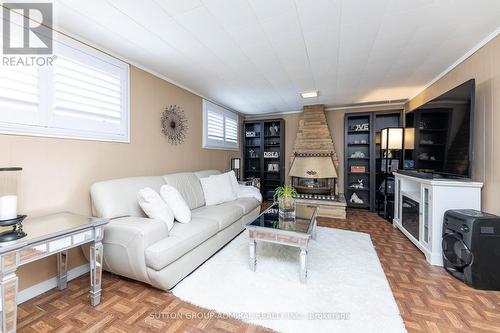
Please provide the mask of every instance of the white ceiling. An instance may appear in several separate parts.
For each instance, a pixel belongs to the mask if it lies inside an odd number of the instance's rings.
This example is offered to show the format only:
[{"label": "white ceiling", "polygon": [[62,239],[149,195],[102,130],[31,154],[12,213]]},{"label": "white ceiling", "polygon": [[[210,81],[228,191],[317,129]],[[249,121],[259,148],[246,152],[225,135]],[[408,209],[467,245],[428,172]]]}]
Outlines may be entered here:
[{"label": "white ceiling", "polygon": [[[55,0],[56,27],[167,78],[216,102],[241,112],[251,114],[292,111],[301,109],[304,104],[323,103],[330,107],[349,104],[387,100],[406,99],[416,94],[430,81],[500,27],[500,1],[496,0],[106,0]],[[301,100],[299,92],[314,89],[321,91],[318,98]]]}]

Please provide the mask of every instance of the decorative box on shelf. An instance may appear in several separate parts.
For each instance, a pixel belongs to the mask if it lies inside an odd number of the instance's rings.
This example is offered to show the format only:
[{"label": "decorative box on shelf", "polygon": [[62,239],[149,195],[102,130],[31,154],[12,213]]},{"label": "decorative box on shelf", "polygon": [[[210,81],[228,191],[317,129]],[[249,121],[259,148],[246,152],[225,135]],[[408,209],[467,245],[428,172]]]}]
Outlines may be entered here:
[{"label": "decorative box on shelf", "polygon": [[365,166],[353,165],[352,165],[350,169],[351,171],[351,173],[364,173],[366,172],[366,168]]}]

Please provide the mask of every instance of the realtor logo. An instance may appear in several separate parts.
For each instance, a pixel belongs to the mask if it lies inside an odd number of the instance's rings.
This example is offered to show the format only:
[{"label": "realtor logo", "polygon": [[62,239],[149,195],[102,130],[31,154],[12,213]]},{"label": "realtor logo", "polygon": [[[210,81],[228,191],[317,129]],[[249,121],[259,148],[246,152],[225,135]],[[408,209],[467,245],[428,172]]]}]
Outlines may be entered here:
[{"label": "realtor logo", "polygon": [[52,54],[53,48],[52,35],[53,7],[52,3],[3,3],[3,54],[15,54],[19,55],[36,54],[41,55],[46,54]]}]

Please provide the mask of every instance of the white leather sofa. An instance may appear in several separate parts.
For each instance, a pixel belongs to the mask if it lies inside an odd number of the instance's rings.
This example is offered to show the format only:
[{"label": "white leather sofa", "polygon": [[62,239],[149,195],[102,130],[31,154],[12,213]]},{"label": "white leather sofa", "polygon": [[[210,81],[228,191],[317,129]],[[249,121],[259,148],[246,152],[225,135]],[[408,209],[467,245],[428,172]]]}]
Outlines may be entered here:
[{"label": "white leather sofa", "polygon": [[[135,177],[105,181],[93,184],[91,188],[91,194],[94,216],[112,219],[105,229],[103,242],[104,248],[104,269],[113,273],[144,282],[164,290],[170,289],[241,232],[245,225],[256,218],[260,211],[260,202],[254,198],[242,198],[214,206],[206,206],[203,192],[199,178],[220,173],[215,170],[172,174],[163,176]],[[137,193],[141,188],[150,187],[158,191],[165,183],[174,186],[181,194],[192,211],[191,223],[183,224],[176,222],[169,232],[165,223],[161,221],[147,218],[137,203]]]}]

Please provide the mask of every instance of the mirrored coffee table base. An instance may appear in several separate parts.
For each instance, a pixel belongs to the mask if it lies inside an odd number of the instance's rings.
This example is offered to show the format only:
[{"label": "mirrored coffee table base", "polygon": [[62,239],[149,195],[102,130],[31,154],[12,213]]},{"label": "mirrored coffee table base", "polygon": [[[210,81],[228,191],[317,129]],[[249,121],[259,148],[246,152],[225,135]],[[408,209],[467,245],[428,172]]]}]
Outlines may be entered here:
[{"label": "mirrored coffee table base", "polygon": [[297,205],[296,218],[293,220],[286,220],[280,219],[277,205],[275,204],[265,211],[254,221],[246,225],[249,237],[249,266],[252,271],[256,270],[257,261],[256,250],[256,241],[267,242],[300,248],[299,260],[300,270],[299,276],[301,283],[306,283],[307,279],[307,266],[308,246],[310,239],[316,239],[316,218],[318,208],[313,206]]}]

